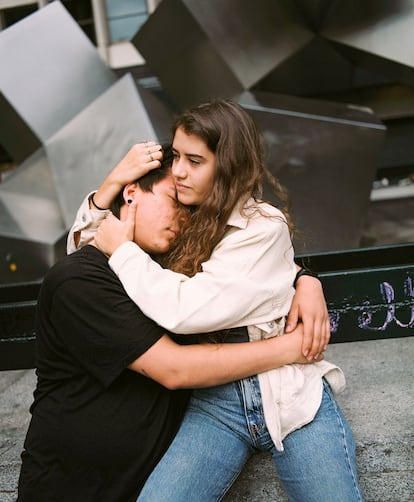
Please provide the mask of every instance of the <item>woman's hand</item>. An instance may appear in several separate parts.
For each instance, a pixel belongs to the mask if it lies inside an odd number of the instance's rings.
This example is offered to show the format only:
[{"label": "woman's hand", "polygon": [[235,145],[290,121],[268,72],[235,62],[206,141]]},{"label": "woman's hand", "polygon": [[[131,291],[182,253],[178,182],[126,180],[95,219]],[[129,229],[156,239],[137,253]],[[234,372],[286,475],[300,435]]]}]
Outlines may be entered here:
[{"label": "woman's hand", "polygon": [[[317,356],[310,359],[305,357],[302,352],[302,349],[304,337],[304,327],[302,323],[298,323],[296,327],[292,331],[281,336],[277,336],[270,339],[273,340],[277,351],[283,351],[283,355],[286,359],[284,364],[305,364],[318,362],[324,359],[324,356],[321,351]],[[284,347],[277,345],[282,343]]]},{"label": "woman's hand", "polygon": [[105,254],[110,257],[119,246],[125,242],[134,240],[135,224],[136,204],[133,203],[128,205],[128,211],[125,219],[121,220],[111,214],[102,222],[97,231],[95,237],[95,246]]},{"label": "woman's hand", "polygon": [[[163,154],[161,145],[151,141],[134,144],[127,154],[107,176],[98,190],[94,195],[94,203],[100,208],[107,209],[118,194],[125,185],[139,179],[153,169],[160,167]],[[91,209],[94,209],[92,204]]]},{"label": "woman's hand", "polygon": [[303,322],[304,333],[302,347],[303,356],[309,361],[313,361],[322,352],[326,349],[330,339],[330,327],[328,311],[323,291],[322,285],[319,279],[309,276],[304,275],[299,278],[296,284],[296,291],[287,320],[285,332],[290,334],[296,326],[299,320]]}]

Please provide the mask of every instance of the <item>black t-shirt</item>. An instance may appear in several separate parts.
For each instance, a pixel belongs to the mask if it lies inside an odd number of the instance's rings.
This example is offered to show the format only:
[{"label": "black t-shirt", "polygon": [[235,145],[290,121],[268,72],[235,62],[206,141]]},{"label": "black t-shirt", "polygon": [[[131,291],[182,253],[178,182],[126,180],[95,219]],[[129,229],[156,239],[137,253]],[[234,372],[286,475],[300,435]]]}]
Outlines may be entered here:
[{"label": "black t-shirt", "polygon": [[188,391],[170,391],[154,381],[127,369],[128,365],[142,354],[165,334],[165,330],[144,315],[127,296],[120,282],[110,269],[104,255],[91,245],[67,257],[54,266],[46,276],[39,295],[37,325],[37,370],[38,381],[31,410],[32,417],[25,442],[19,484],[19,502],[72,501],[126,502],[135,500],[146,479],[170,443],[180,423],[188,397]]}]

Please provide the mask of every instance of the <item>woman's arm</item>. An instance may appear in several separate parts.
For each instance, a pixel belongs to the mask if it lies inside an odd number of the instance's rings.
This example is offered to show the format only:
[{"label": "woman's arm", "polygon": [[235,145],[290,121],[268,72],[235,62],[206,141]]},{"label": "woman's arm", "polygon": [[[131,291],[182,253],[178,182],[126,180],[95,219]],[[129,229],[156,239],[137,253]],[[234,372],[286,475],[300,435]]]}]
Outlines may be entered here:
[{"label": "woman's arm", "polygon": [[[308,362],[301,354],[302,334],[302,329],[300,324],[293,333],[286,335],[250,343],[224,344],[210,344],[181,346],[172,341],[167,335],[163,337],[130,365],[129,369],[133,370],[157,381],[166,387],[172,389],[206,387],[230,382],[288,364]],[[317,359],[322,360],[323,356]]]},{"label": "woman's arm", "polygon": [[[109,263],[120,278],[129,295],[147,315],[171,331],[178,333],[190,333],[212,331],[236,326],[266,323],[287,313],[293,293],[292,285],[296,269],[293,263],[293,252],[286,227],[280,219],[277,231],[266,227],[272,223],[265,219],[252,228],[233,228],[216,248],[211,257],[203,266],[203,271],[192,278],[163,269],[135,244],[125,241],[133,235],[134,207],[130,206],[128,221],[122,222],[113,217],[104,222],[97,236],[97,241],[103,251],[110,255],[118,246]],[[304,318],[305,333],[303,351],[310,361],[325,348],[329,341],[329,324],[318,321],[318,316],[326,316],[326,305],[320,285],[316,285],[316,297],[309,296],[310,289],[301,286],[317,280],[310,277],[300,277],[296,299],[295,313]],[[112,242],[106,241],[109,236],[117,238]],[[101,235],[105,238],[100,242]]]},{"label": "woman's arm", "polygon": [[[109,263],[122,282],[128,294],[146,315],[169,330],[178,333],[194,333],[269,322],[277,318],[287,315],[294,291],[293,285],[296,269],[293,259],[293,251],[287,226],[281,217],[274,219],[259,217],[255,219],[245,220],[231,228],[214,250],[209,260],[203,264],[202,271],[191,278],[162,268],[134,243],[126,242],[113,253]],[[111,254],[104,242],[107,236],[118,238],[126,224],[111,216],[101,225],[94,242],[107,254]],[[134,208],[128,207],[128,211],[131,215]],[[128,216],[128,220],[135,221]]]},{"label": "woman's arm", "polygon": [[71,253],[91,242],[94,238],[97,229],[103,220],[108,216],[110,207],[112,202],[126,184],[140,178],[146,174],[152,169],[159,167],[162,156],[162,146],[152,141],[133,145],[126,155],[108,175],[95,193],[93,192],[87,195],[78,210],[75,221],[68,234],[67,247],[67,254]]},{"label": "woman's arm", "polygon": [[304,355],[309,356],[309,360],[326,348],[330,339],[330,324],[328,311],[321,281],[315,277],[305,276],[301,276],[296,283],[296,290],[287,319],[285,331],[288,333],[295,329],[300,319],[304,325],[304,333],[302,349]]},{"label": "woman's arm", "polygon": [[140,178],[153,169],[160,167],[163,154],[162,153],[162,146],[152,141],[133,145],[127,154],[109,174],[105,179],[94,196],[93,202],[96,204],[95,207],[105,209],[109,208],[112,202],[120,192],[124,186]]},{"label": "woman's arm", "polygon": [[110,212],[109,210],[101,211],[90,207],[90,198],[93,192],[86,196],[78,210],[76,216],[74,223],[69,231],[67,241],[67,254],[71,254],[78,249],[90,243],[94,239],[97,229],[103,220],[108,216]]}]

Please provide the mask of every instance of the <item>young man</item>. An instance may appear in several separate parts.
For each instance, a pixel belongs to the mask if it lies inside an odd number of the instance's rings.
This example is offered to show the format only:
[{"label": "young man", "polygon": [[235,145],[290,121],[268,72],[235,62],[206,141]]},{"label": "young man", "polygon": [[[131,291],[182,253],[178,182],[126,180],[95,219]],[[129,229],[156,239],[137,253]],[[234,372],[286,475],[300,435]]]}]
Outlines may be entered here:
[{"label": "young man", "polygon": [[[186,404],[187,392],[178,389],[216,385],[293,362],[307,362],[301,354],[302,333],[300,328],[292,334],[259,342],[234,344],[177,345],[165,330],[146,317],[128,297],[117,277],[109,268],[107,258],[94,245],[88,245],[58,262],[45,277],[39,297],[37,323],[37,384],[31,409],[32,417],[24,446],[19,484],[18,502],[71,501],[129,502],[135,500],[146,479],[170,443],[180,423]],[[168,164],[150,172],[136,183],[127,185],[121,195],[120,216],[123,220],[133,204],[136,209],[134,240],[147,252],[156,255],[167,251],[179,229],[180,212],[176,202],[174,182]]]}]

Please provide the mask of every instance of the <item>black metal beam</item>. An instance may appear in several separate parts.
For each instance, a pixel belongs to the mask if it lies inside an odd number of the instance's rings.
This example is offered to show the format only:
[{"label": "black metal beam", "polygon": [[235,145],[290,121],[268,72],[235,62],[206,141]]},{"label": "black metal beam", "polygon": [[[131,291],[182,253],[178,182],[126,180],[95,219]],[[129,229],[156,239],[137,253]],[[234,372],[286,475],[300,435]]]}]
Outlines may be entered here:
[{"label": "black metal beam", "polygon": [[[331,343],[338,343],[410,336],[414,336],[414,243],[400,245],[307,255],[301,255],[296,258],[297,263],[308,266],[319,273],[324,289],[330,315],[332,334]],[[35,368],[35,334],[34,327],[36,304],[41,281],[36,282],[4,285],[0,286],[0,370]]]}]

